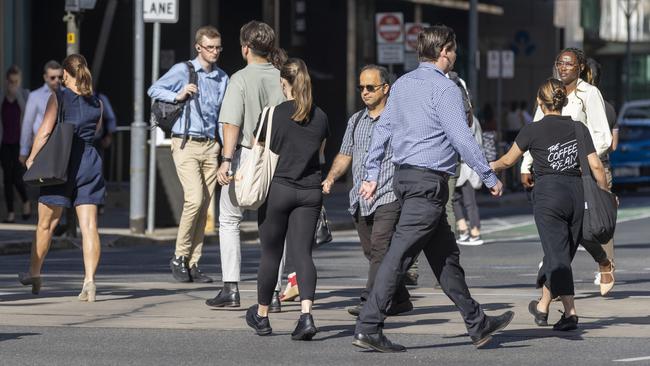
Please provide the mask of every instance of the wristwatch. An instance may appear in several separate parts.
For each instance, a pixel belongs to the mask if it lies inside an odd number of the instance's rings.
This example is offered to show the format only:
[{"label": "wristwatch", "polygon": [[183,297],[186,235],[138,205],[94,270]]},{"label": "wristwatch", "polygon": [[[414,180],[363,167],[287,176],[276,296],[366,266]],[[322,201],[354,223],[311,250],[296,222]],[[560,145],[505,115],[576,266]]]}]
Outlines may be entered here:
[{"label": "wristwatch", "polygon": [[221,157],[219,159],[221,163],[226,162],[232,162],[232,158],[223,156],[219,156]]}]

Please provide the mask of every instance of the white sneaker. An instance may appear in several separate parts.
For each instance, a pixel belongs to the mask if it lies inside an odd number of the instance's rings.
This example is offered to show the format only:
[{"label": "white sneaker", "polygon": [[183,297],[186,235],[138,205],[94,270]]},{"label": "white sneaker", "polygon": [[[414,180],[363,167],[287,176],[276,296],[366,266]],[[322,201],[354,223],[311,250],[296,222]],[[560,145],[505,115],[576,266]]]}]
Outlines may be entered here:
[{"label": "white sneaker", "polygon": [[475,237],[470,237],[466,240],[461,240],[462,238],[456,241],[458,245],[475,246],[479,246],[484,244],[484,241],[479,237],[481,236],[477,236]]},{"label": "white sneaker", "polygon": [[593,285],[600,285],[600,282],[601,276],[600,272],[595,272],[595,278],[593,283],[595,284]]}]

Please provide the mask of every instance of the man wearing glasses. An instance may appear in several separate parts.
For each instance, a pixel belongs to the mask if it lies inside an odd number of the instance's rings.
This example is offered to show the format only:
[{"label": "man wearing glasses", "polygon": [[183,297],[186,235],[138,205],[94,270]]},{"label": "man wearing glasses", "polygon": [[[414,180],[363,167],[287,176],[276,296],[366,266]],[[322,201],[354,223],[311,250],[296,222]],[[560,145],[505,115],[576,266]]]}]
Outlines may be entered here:
[{"label": "man wearing glasses", "polygon": [[31,92],[26,103],[23,118],[20,136],[20,152],[19,159],[23,166],[31,150],[33,139],[37,132],[43,120],[48,100],[54,91],[60,87],[63,76],[63,70],[61,66],[58,62],[52,60],[45,63],[43,77],[45,82],[43,86]]},{"label": "man wearing glasses", "polygon": [[176,64],[148,89],[148,95],[153,99],[169,102],[182,102],[187,100],[190,105],[189,123],[185,123],[185,109],[172,128],[171,150],[176,170],[184,192],[184,204],[177,235],[175,254],[169,263],[174,279],[180,282],[195,282],[208,283],[213,281],[199,270],[198,263],[201,255],[208,209],[217,183],[218,156],[221,148],[217,125],[217,120],[229,78],[216,64],[222,50],[221,35],[214,26],[203,26],[195,33],[195,48],[198,56],[190,62],[197,76],[197,84],[190,83],[190,70],[186,62]]},{"label": "man wearing glasses", "polygon": [[[364,254],[369,262],[368,277],[365,288],[361,293],[359,305],[347,309],[351,315],[357,316],[365,303],[373,286],[376,273],[387,251],[400,214],[400,205],[393,191],[393,182],[394,166],[392,162],[392,147],[388,143],[381,164],[382,168],[378,178],[377,193],[371,202],[360,197],[359,192],[365,173],[365,162],[374,127],[385,107],[390,87],[388,71],[383,67],[375,65],[367,65],[361,71],[358,88],[366,108],[357,112],[350,117],[340,150],[326,178],[322,183],[324,193],[329,194],[333,183],[352,167],[353,185],[349,195],[350,199],[349,211],[353,217],[357,229]],[[408,291],[402,281],[399,285],[394,297],[393,304],[388,311],[389,316],[413,310]]]}]

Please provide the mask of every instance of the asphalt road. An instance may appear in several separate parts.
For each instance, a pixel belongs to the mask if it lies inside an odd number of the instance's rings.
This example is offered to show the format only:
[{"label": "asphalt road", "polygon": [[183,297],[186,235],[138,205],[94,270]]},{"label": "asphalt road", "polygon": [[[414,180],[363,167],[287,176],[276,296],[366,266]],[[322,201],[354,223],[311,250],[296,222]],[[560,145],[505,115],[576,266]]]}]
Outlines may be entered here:
[{"label": "asphalt road", "polygon": [[[433,277],[424,259],[420,265],[420,286],[411,290],[416,309],[410,315],[391,318],[387,321],[386,332],[392,340],[407,346],[408,352],[401,354],[380,354],[361,350],[351,345],[354,319],[343,310],[354,304],[365,279],[366,265],[353,232],[336,232],[334,242],[314,252],[319,275],[318,290],[314,316],[321,331],[312,342],[292,342],[289,336],[300,311],[297,303],[284,304],[283,313],[270,317],[275,333],[269,337],[256,337],[243,321],[244,309],[255,301],[255,276],[259,253],[256,243],[243,245],[242,309],[217,312],[203,305],[203,300],[215,295],[218,285],[184,285],[171,282],[167,264],[172,248],[153,246],[108,249],[103,252],[98,283],[98,303],[81,305],[74,297],[79,290],[83,276],[80,250],[64,250],[50,253],[44,269],[45,287],[41,295],[34,297],[16,283],[15,273],[27,268],[28,256],[0,256],[0,364],[5,365],[299,365],[414,365],[434,363],[444,365],[608,365],[615,364],[650,365],[650,263],[650,199],[641,195],[624,199],[616,235],[617,283],[611,296],[603,300],[592,282],[596,266],[586,252],[578,252],[574,263],[580,331],[560,334],[534,325],[524,306],[538,295],[533,281],[542,253],[528,207],[484,210],[483,230],[487,244],[476,247],[461,247],[461,259],[470,289],[490,315],[511,309],[517,313],[514,322],[485,350],[476,350],[465,333],[460,317],[444,294],[432,287]],[[202,263],[207,273],[218,277],[218,246],[207,246]],[[554,305],[549,322],[559,319],[559,305]]]}]

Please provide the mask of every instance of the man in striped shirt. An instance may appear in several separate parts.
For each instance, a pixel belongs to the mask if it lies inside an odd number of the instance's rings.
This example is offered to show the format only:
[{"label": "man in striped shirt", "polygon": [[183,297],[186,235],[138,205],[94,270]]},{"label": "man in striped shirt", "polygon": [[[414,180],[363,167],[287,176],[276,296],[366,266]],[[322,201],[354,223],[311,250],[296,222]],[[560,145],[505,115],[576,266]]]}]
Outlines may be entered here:
[{"label": "man in striped shirt", "polygon": [[[353,186],[350,192],[350,213],[353,217],[360,239],[363,252],[369,263],[368,277],[365,288],[361,293],[359,305],[347,309],[351,315],[357,316],[367,299],[372,288],[377,270],[387,251],[400,214],[400,205],[392,189],[394,169],[392,162],[392,147],[388,145],[381,163],[381,171],[379,175],[377,192],[373,200],[368,201],[360,197],[359,192],[365,173],[364,166],[374,127],[385,107],[390,87],[388,70],[384,67],[373,65],[367,65],[361,70],[358,88],[366,108],[357,112],[350,117],[340,150],[326,178],[322,183],[324,193],[328,194],[334,181],[344,175],[352,165]],[[393,306],[386,311],[390,315],[394,315],[412,310],[412,305],[408,291],[402,280],[394,297]]]},{"label": "man in striped shirt", "polygon": [[383,334],[384,321],[396,290],[403,279],[406,271],[418,254],[423,251],[442,289],[457,307],[463,318],[469,335],[477,348],[488,344],[492,334],[508,325],[515,314],[510,311],[498,316],[487,316],[476,301],[471,297],[459,259],[459,250],[453,233],[446,219],[445,205],[449,197],[448,176],[455,173],[458,153],[478,175],[494,196],[502,195],[502,184],[490,168],[480,148],[468,128],[460,90],[454,82],[445,77],[456,61],[456,42],[454,30],[443,25],[437,25],[423,30],[418,36],[417,52],[421,63],[417,69],[404,75],[394,83],[385,110],[374,129],[366,163],[367,173],[360,191],[362,198],[372,199],[376,193],[383,158],[388,145],[392,145],[395,168],[393,191],[401,204],[401,214],[389,248],[377,272],[374,286],[357,320],[353,344],[358,347],[385,352],[404,352],[406,347],[391,342]]}]

